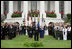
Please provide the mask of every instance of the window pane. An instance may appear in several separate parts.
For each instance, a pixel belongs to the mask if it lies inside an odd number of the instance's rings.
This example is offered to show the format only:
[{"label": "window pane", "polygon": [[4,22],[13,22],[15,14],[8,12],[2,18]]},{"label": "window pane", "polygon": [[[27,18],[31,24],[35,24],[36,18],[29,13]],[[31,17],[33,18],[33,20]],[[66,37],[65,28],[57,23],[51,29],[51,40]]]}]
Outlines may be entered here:
[{"label": "window pane", "polygon": [[18,1],[18,11],[21,11],[21,1]]},{"label": "window pane", "polygon": [[31,1],[31,10],[37,10],[37,1]]},{"label": "window pane", "polygon": [[61,1],[60,0],[59,5],[60,12],[64,12],[64,1]]}]

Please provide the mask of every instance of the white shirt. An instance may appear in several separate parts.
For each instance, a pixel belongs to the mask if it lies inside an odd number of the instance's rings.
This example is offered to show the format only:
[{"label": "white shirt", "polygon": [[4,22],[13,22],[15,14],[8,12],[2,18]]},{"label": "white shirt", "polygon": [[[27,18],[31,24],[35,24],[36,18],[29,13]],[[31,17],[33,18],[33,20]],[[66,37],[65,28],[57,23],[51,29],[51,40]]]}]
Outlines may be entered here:
[{"label": "white shirt", "polygon": [[63,29],[63,27],[60,27],[60,31],[64,30]]},{"label": "white shirt", "polygon": [[71,27],[66,28],[69,30],[67,31],[71,31]]},{"label": "white shirt", "polygon": [[64,29],[63,27],[63,36],[65,31],[65,35],[67,35],[67,29],[66,28]]},{"label": "white shirt", "polygon": [[63,40],[67,40],[67,29],[66,28],[64,29],[63,27]]},{"label": "white shirt", "polygon": [[[59,26],[55,26],[54,28],[55,30],[60,30],[60,27]],[[57,28],[58,28],[59,29],[57,29]]]}]

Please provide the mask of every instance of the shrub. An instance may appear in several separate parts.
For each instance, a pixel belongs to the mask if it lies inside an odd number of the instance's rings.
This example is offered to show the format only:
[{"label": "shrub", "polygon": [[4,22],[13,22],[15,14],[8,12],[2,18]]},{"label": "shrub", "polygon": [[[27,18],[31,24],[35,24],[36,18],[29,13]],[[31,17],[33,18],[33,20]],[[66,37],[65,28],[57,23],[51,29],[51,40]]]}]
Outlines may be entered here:
[{"label": "shrub", "polygon": [[30,46],[34,47],[38,47],[43,46],[42,42],[34,42],[30,44],[32,45]]},{"label": "shrub", "polygon": [[56,14],[46,14],[46,17],[56,18]]},{"label": "shrub", "polygon": [[46,17],[56,18],[56,16],[55,12],[52,11],[52,12],[45,11],[46,15]]},{"label": "shrub", "polygon": [[11,17],[13,18],[18,17],[22,17],[22,12],[20,12],[16,11],[15,13],[14,11]]},{"label": "shrub", "polygon": [[70,19],[71,19],[71,14],[67,14],[67,18]]},{"label": "shrub", "polygon": [[29,46],[34,47],[38,47],[43,46],[42,42],[36,41],[34,42],[26,42],[25,41],[24,46],[31,47]]},{"label": "shrub", "polygon": [[67,16],[68,20],[65,20],[65,23],[69,23],[68,22],[70,23],[71,21],[71,14],[67,14]]}]

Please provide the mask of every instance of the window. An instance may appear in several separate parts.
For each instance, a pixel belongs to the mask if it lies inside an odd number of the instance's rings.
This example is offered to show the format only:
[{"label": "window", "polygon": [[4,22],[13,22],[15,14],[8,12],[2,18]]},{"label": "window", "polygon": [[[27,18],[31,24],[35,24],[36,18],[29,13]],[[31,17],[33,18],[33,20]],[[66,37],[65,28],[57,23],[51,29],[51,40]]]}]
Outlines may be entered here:
[{"label": "window", "polygon": [[50,11],[50,1],[48,1],[48,3],[47,10]]},{"label": "window", "polygon": [[18,1],[18,11],[21,11],[21,1]]},{"label": "window", "polygon": [[31,1],[31,10],[37,10],[37,1]]},{"label": "window", "polygon": [[4,12],[8,13],[9,9],[9,2],[8,1],[4,1]]},{"label": "window", "polygon": [[64,12],[64,1],[60,1],[59,4],[59,9],[60,11],[58,12]]},{"label": "window", "polygon": [[[59,4],[59,12],[64,12],[64,1],[60,1]],[[63,18],[63,14],[61,14],[61,18]]]},{"label": "window", "polygon": [[50,1],[45,1],[46,6],[45,4],[46,7],[45,8],[46,11],[50,11]]}]

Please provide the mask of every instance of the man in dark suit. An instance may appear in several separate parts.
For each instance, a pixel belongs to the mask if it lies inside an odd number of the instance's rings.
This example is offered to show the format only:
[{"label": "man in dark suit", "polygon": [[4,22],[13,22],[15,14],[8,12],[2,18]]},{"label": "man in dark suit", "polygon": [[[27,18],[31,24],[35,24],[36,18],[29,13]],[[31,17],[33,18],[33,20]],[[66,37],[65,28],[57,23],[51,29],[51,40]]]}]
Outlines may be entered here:
[{"label": "man in dark suit", "polygon": [[26,34],[26,25],[23,26],[23,31],[25,32],[23,32],[25,36]]},{"label": "man in dark suit", "polygon": [[29,28],[29,36],[30,40],[32,40],[33,34],[33,27],[31,23],[31,26]]},{"label": "man in dark suit", "polygon": [[22,23],[19,29],[20,29],[20,35],[22,35]]},{"label": "man in dark suit", "polygon": [[52,32],[51,29],[51,24],[49,24],[48,27],[48,32],[50,36]]},{"label": "man in dark suit", "polygon": [[39,39],[39,27],[36,26],[35,28],[34,39],[36,41],[40,40]]},{"label": "man in dark suit", "polygon": [[5,32],[5,39],[8,39],[8,31],[9,33],[8,23],[5,23],[5,28],[4,26]]},{"label": "man in dark suit", "polygon": [[1,25],[1,39],[3,39],[3,34],[2,27],[2,23]]},{"label": "man in dark suit", "polygon": [[5,37],[5,27],[4,29],[5,25],[3,22],[2,27],[2,38],[4,41]]},{"label": "man in dark suit", "polygon": [[11,23],[9,26],[9,31],[8,35],[9,39],[12,39],[14,34],[13,29],[13,25]]},{"label": "man in dark suit", "polygon": [[29,32],[30,26],[28,26],[26,27],[28,36],[29,36]]},{"label": "man in dark suit", "polygon": [[16,36],[18,36],[20,34],[19,25],[18,23],[16,26],[17,27],[16,32]]},{"label": "man in dark suit", "polygon": [[13,25],[13,38],[16,37],[16,30],[17,28],[15,22]]}]

